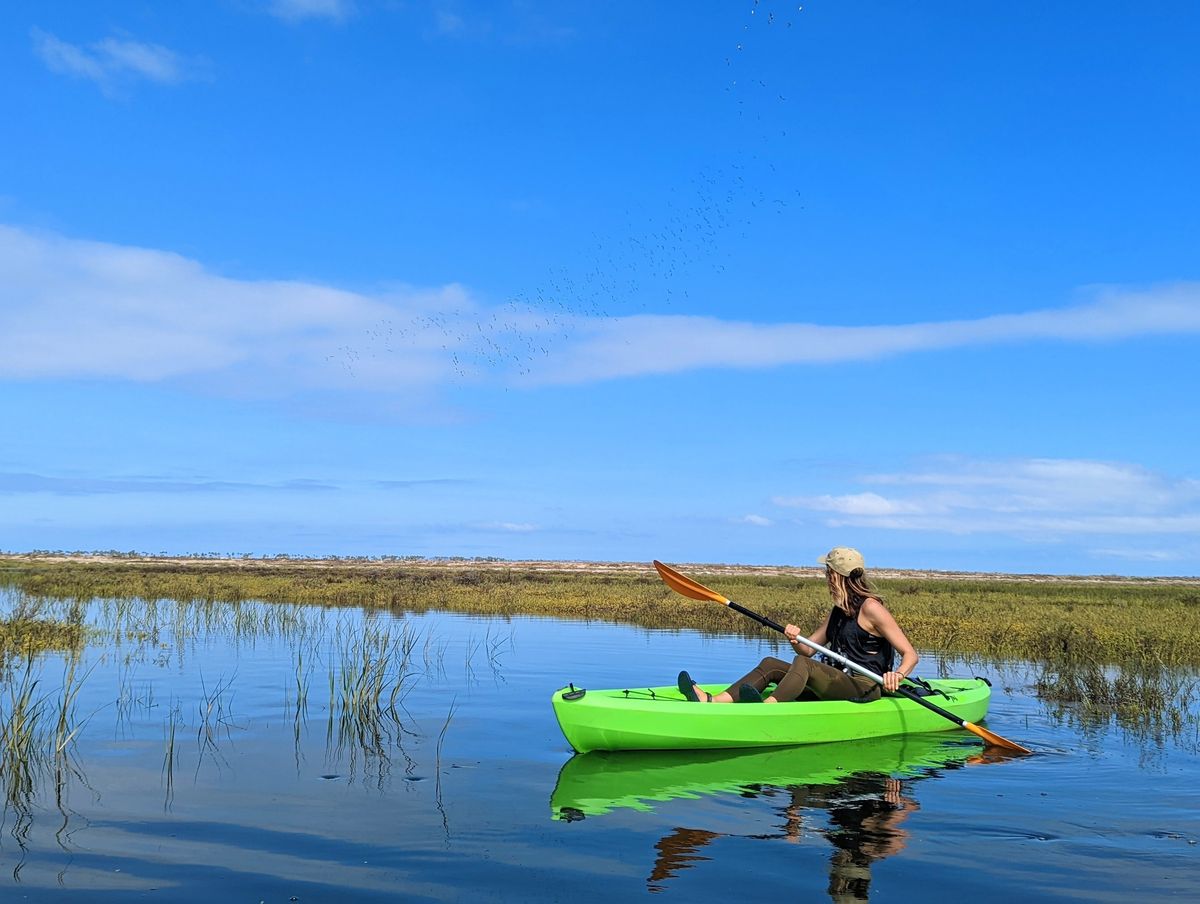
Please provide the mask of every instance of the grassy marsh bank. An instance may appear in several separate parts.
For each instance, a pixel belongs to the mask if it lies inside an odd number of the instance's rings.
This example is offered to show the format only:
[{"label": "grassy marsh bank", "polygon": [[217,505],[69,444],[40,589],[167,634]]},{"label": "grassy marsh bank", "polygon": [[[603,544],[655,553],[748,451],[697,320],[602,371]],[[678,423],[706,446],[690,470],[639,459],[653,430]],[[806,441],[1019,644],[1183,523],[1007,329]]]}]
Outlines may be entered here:
[{"label": "grassy marsh bank", "polygon": [[[436,609],[483,615],[537,615],[609,621],[659,628],[692,628],[711,632],[754,634],[761,629],[720,606],[683,599],[667,589],[648,566],[614,571],[460,563],[450,567],[393,563],[353,564],[225,560],[35,561],[12,558],[0,560],[0,582],[33,597],[85,600],[95,598],[236,602],[248,600],[417,611]],[[1027,660],[1105,664],[1150,663],[1168,666],[1200,666],[1200,584],[1147,581],[1021,580],[1007,576],[959,578],[884,577],[875,582],[919,649]],[[689,572],[734,599],[777,620],[808,626],[821,620],[829,605],[823,579],[816,575],[708,572],[694,565]]]},{"label": "grassy marsh bank", "polygon": [[[546,563],[377,563],[59,559],[34,561],[0,557],[0,599],[7,599],[13,635],[24,638],[23,655],[50,648],[77,649],[84,641],[111,644],[128,664],[172,648],[180,657],[195,655],[197,641],[220,633],[236,646],[278,637],[293,647],[293,667],[284,687],[298,738],[307,719],[310,695],[328,679],[327,743],[364,768],[388,769],[387,751],[413,729],[402,724],[403,700],[416,676],[441,669],[448,639],[419,635],[403,618],[395,635],[370,627],[342,636],[338,606],[397,614],[443,611],[482,617],[543,616],[750,636],[763,634],[754,623],[716,604],[692,601],[671,593],[649,566],[575,566]],[[1018,578],[891,573],[876,583],[920,651],[941,654],[941,667],[960,670],[978,660],[1004,677],[1010,660],[1019,681],[1065,718],[1100,724],[1112,720],[1140,737],[1200,737],[1197,704],[1200,700],[1200,582]],[[685,572],[777,621],[812,626],[829,610],[825,581],[814,569],[789,573],[692,565]],[[489,629],[485,637],[461,636],[468,673],[484,658],[494,672],[496,655],[512,639]],[[50,723],[50,716],[29,721],[24,707],[0,701],[0,725]],[[203,734],[215,754],[223,721],[204,715]],[[123,687],[116,706],[128,708],[142,691]],[[166,726],[168,752],[183,711]],[[31,736],[4,729],[0,744]],[[48,638],[40,648],[28,645],[34,637]],[[0,764],[0,778],[17,774]]]},{"label": "grassy marsh bank", "polygon": [[85,632],[78,608],[73,606],[66,614],[52,615],[46,612],[43,600],[26,594],[17,594],[8,612],[0,612],[0,665],[15,657],[29,657],[48,650],[78,650],[84,642]]}]

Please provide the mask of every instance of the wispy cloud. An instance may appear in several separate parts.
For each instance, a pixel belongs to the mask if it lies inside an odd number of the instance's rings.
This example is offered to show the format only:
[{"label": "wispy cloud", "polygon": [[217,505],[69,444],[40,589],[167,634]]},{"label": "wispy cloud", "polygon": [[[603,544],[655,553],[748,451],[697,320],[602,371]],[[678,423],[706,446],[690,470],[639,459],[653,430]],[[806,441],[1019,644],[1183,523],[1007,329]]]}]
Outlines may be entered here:
[{"label": "wispy cloud", "polygon": [[976,460],[946,457],[911,473],[862,474],[857,480],[864,490],[841,495],[779,496],[773,500],[777,505],[817,513],[830,525],[963,534],[990,533],[1037,539],[1056,538],[1066,535],[1156,536],[1179,535],[1200,532],[1200,479],[1165,476],[1133,464],[1071,459]]},{"label": "wispy cloud", "polygon": [[522,0],[473,7],[469,14],[463,13],[461,4],[452,0],[438,0],[431,7],[431,25],[425,32],[426,37],[432,39],[453,39],[477,41],[496,41],[513,45],[558,44],[575,39],[578,30],[550,16],[561,16],[562,8],[555,5],[529,3]]},{"label": "wispy cloud", "polygon": [[1088,551],[1095,557],[1143,562],[1164,563],[1183,560],[1190,558],[1187,554],[1179,550],[1146,549],[1128,548],[1101,548]]},{"label": "wispy cloud", "polygon": [[580,325],[577,339],[534,377],[545,382],[584,382],[652,374],[678,373],[703,368],[761,369],[786,365],[812,365],[867,360],[935,350],[1032,341],[1103,342],[1142,336],[1200,332],[1200,283],[1177,283],[1142,289],[1105,288],[1095,291],[1093,301],[1075,306],[966,320],[880,326],[841,326],[798,323],[766,324],[727,321],[709,317],[645,315],[592,321]]},{"label": "wispy cloud", "polygon": [[0,283],[6,289],[0,311],[0,378],[106,378],[145,382],[183,380],[234,393],[289,395],[318,390],[368,390],[397,392],[443,382],[454,374],[454,344],[449,322],[474,322],[479,311],[462,288],[453,285],[431,290],[400,288],[367,295],[306,282],[234,280],[211,273],[195,262],[167,252],[75,240],[0,226]]},{"label": "wispy cloud", "polygon": [[734,520],[737,523],[746,524],[758,527],[768,527],[773,526],[774,522],[769,518],[756,514],[748,514]]},{"label": "wispy cloud", "polygon": [[356,5],[350,0],[271,0],[268,9],[272,15],[285,20],[295,22],[310,19],[326,19],[340,22],[352,15]]},{"label": "wispy cloud", "polygon": [[174,85],[203,75],[204,67],[199,61],[188,59],[162,45],[137,41],[122,37],[111,37],[86,45],[72,44],[36,28],[31,31],[35,52],[52,72],[91,80],[110,93],[120,85],[140,80],[166,85]]},{"label": "wispy cloud", "polygon": [[487,522],[474,525],[479,530],[489,532],[516,533],[531,533],[539,530],[538,526],[531,523],[501,521],[497,522]]},{"label": "wispy cloud", "polygon": [[439,7],[434,10],[434,28],[436,34],[446,36],[458,35],[465,31],[466,22],[462,15],[445,7]]},{"label": "wispy cloud", "polygon": [[183,479],[152,476],[113,478],[78,476],[49,476],[31,473],[13,472],[0,472],[0,494],[18,494],[41,493],[72,496],[127,494],[179,494],[259,491],[312,492],[335,490],[335,485],[318,481],[302,479],[268,483],[237,482],[202,479]]},{"label": "wispy cloud", "polygon": [[393,480],[380,480],[372,482],[374,487],[390,490],[396,489],[403,490],[429,486],[439,487],[468,485],[474,482],[470,479],[460,478],[429,478],[425,479]]},{"label": "wispy cloud", "polygon": [[[844,362],[993,343],[1034,341],[1089,342],[1200,332],[1200,283],[1180,283],[1143,289],[1102,289],[1089,303],[1066,308],[961,321],[885,326],[832,326],[809,324],[759,324],[686,316],[589,317],[568,297],[549,298],[538,305],[514,302],[489,306],[455,283],[433,288],[385,287],[370,292],[350,291],[309,281],[235,279],[212,272],[199,263],[171,252],[79,240],[0,225],[0,379],[103,378],[145,382],[174,381],[216,392],[320,400],[322,392],[369,399],[375,393],[417,404],[420,397],[456,381],[487,381],[529,387],[651,376],[713,367],[751,369]],[[858,508],[858,514],[904,516],[903,500],[863,493],[824,504]]]}]

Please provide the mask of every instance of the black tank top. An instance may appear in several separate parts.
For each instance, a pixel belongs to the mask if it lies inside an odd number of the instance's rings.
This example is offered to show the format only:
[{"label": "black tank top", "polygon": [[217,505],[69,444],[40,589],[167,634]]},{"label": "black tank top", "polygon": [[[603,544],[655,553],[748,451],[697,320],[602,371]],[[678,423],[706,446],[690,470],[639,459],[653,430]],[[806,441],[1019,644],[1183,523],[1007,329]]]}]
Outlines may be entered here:
[{"label": "black tank top", "polygon": [[[829,648],[859,665],[863,666],[880,675],[892,669],[894,658],[894,650],[890,642],[884,638],[870,634],[858,624],[857,614],[853,617],[847,616],[839,607],[834,606],[831,611],[827,637]],[[840,667],[841,663],[832,663]]]}]

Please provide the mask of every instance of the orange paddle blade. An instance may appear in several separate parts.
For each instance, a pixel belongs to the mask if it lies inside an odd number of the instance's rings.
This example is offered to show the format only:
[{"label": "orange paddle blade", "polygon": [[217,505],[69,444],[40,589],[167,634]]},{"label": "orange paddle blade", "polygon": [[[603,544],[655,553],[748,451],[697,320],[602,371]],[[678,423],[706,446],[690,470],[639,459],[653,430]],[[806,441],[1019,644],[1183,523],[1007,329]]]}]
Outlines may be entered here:
[{"label": "orange paddle blade", "polygon": [[1014,742],[1004,738],[980,726],[963,720],[962,727],[982,738],[986,744],[1016,753],[1031,754],[1032,751]]},{"label": "orange paddle blade", "polygon": [[658,560],[654,560],[653,564],[663,581],[674,591],[684,596],[698,600],[706,600],[726,604],[730,603],[729,599],[670,568]]}]

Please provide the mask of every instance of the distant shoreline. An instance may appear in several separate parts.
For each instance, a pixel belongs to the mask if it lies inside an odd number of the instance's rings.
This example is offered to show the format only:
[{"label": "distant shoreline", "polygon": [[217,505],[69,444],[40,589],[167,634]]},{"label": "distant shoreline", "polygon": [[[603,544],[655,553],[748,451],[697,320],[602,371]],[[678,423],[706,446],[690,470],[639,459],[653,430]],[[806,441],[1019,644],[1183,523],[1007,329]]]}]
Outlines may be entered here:
[{"label": "distant shoreline", "polygon": [[[281,555],[260,557],[205,555],[170,556],[109,552],[58,552],[34,551],[24,553],[0,552],[0,562],[17,562],[158,567],[186,567],[232,569],[272,567],[283,569],[357,569],[372,571],[396,568],[437,571],[500,571],[509,570],[593,574],[655,575],[651,563],[567,560],[512,560],[493,558],[394,556],[370,557],[305,557]],[[1115,575],[1062,575],[872,568],[870,576],[885,580],[981,580],[1023,583],[1061,583],[1200,586],[1200,577],[1178,576],[1139,577]],[[819,566],[755,565],[671,562],[679,570],[714,575],[818,577],[824,572]]]}]

